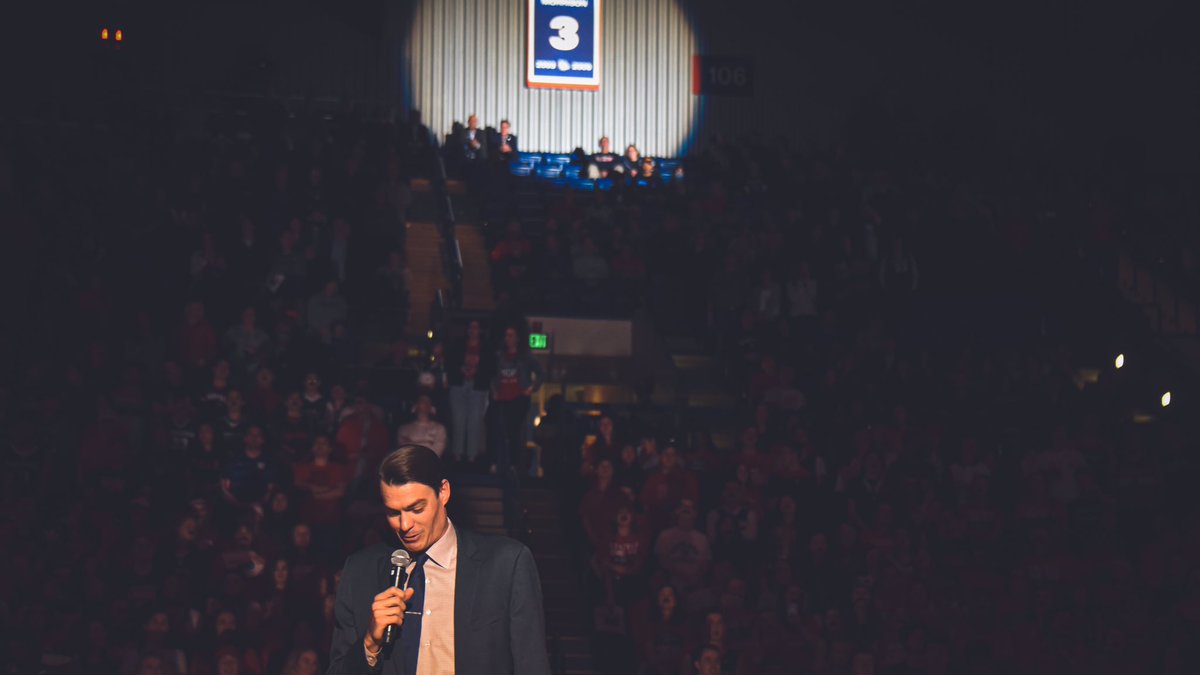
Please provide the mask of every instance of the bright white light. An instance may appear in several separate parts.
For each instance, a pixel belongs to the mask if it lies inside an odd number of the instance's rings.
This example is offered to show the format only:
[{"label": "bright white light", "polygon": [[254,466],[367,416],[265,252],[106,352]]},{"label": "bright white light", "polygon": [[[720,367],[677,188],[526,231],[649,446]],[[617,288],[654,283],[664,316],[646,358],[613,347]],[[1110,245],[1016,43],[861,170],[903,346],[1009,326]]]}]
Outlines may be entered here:
[{"label": "bright white light", "polygon": [[476,113],[481,126],[498,126],[501,119],[509,119],[522,151],[565,153],[578,146],[592,153],[600,136],[610,136],[615,152],[622,152],[626,144],[635,143],[644,155],[678,157],[691,134],[704,98],[692,93],[691,67],[693,56],[702,52],[686,7],[695,3],[678,0],[607,0],[601,3],[600,90],[586,92],[526,87],[525,51],[528,15],[519,0],[419,0],[412,5],[409,36],[402,59],[408,70],[406,104],[422,113],[422,121],[440,138],[451,131],[454,120],[465,124],[468,114]]},{"label": "bright white light", "polygon": [[427,331],[427,337],[428,339],[432,339],[434,335],[434,333],[432,330],[428,330],[430,331]]},{"label": "bright white light", "polygon": [[1170,405],[1171,401],[1171,392],[1167,391],[1162,395],[1161,400],[1161,404],[1164,408]]},{"label": "bright white light", "polygon": [[1125,356],[1123,353],[1117,355],[1114,362],[1115,369],[1121,369],[1125,364]]}]

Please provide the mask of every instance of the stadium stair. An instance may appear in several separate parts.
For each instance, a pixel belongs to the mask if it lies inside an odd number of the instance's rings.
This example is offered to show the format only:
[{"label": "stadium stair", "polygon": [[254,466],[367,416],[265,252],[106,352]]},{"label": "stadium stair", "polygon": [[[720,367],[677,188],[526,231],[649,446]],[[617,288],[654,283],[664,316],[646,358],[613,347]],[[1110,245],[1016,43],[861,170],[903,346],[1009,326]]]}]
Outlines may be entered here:
[{"label": "stadium stair", "polygon": [[526,529],[522,537],[530,548],[538,567],[543,590],[547,635],[550,644],[552,671],[566,675],[592,675],[596,673],[592,650],[592,623],[581,589],[581,576],[578,563],[574,557],[563,519],[563,512],[558,492],[550,487],[527,487],[520,490],[519,496]]},{"label": "stadium stair", "polygon": [[407,332],[411,335],[424,334],[430,327],[432,305],[438,290],[449,288],[449,283],[445,276],[442,258],[442,238],[435,223],[427,221],[407,222],[407,242],[406,246],[407,262],[410,274],[410,296],[411,308]]},{"label": "stadium stair", "polygon": [[463,266],[463,309],[474,311],[490,311],[494,309],[494,299],[488,253],[483,234],[478,226],[473,224],[457,224],[455,228],[455,236],[458,243]]}]

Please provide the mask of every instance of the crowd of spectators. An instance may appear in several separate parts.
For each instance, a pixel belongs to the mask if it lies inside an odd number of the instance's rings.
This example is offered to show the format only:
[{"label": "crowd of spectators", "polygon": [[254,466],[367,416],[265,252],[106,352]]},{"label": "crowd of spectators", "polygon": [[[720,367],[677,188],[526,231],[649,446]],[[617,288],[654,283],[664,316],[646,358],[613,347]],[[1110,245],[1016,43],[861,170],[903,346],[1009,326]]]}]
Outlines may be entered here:
[{"label": "crowd of spectators", "polygon": [[205,134],[172,139],[159,128],[131,135],[104,129],[8,126],[0,149],[0,200],[5,220],[5,296],[14,324],[3,332],[0,421],[2,577],[0,672],[265,675],[319,672],[328,649],[337,574],[346,555],[383,532],[374,469],[399,442],[423,442],[463,471],[486,472],[523,461],[530,398],[543,376],[510,326],[477,320],[450,341],[409,338],[405,227],[411,173],[425,170],[431,150],[407,124],[320,113],[283,116],[244,129],[213,120]]},{"label": "crowd of spectators", "polygon": [[[523,219],[515,202],[491,255],[500,296],[518,310],[647,313],[668,335],[699,337],[722,364],[722,383],[741,411],[730,425],[711,417],[646,415],[655,406],[614,407],[597,422],[551,436],[546,452],[566,458],[579,510],[581,565],[589,586],[599,666],[610,673],[1075,673],[1186,672],[1198,662],[1188,635],[1197,629],[1200,571],[1196,506],[1187,496],[1196,465],[1189,455],[1191,422],[1177,417],[1136,425],[1111,381],[1081,386],[1070,354],[1087,349],[1074,334],[1048,332],[1039,311],[1057,311],[1029,293],[1034,287],[977,256],[986,249],[1033,279],[1043,279],[1056,233],[1030,231],[1034,199],[1025,207],[996,184],[913,169],[895,174],[867,170],[844,154],[812,155],[779,148],[717,142],[687,161],[686,188],[552,193],[546,213]],[[1027,331],[1006,325],[1011,317],[970,298],[974,288],[992,288],[999,270],[1012,303],[1025,304]],[[1066,190],[1047,201],[1082,233],[1091,203]]]},{"label": "crowd of spectators", "polygon": [[[10,268],[24,271],[3,289],[21,330],[5,331],[0,396],[3,665],[11,672],[290,674],[319,672],[332,627],[332,599],[343,554],[380,536],[371,467],[401,439],[430,444],[462,470],[531,468],[525,442],[538,440],[549,480],[578,501],[580,565],[594,610],[599,666],[612,673],[1182,673],[1198,663],[1190,640],[1200,620],[1200,534],[1188,490],[1195,474],[1187,419],[1135,426],[1106,385],[1077,387],[1068,345],[1051,335],[1019,342],[962,340],[949,326],[960,308],[936,305],[937,272],[974,254],[953,245],[981,236],[1006,251],[1019,249],[978,187],[925,171],[875,172],[837,151],[820,155],[713,140],[687,161],[687,180],[641,189],[556,194],[541,221],[508,217],[490,252],[502,318],[537,311],[645,312],[665,333],[695,337],[721,363],[720,382],[739,408],[731,424],[678,415],[676,424],[651,426],[631,411],[615,409],[591,427],[557,411],[532,430],[530,400],[545,376],[527,351],[519,320],[473,321],[446,343],[405,336],[408,278],[403,251],[408,174],[424,155],[419,136],[402,124],[300,114],[246,133],[217,133],[166,142],[100,132],[8,129],[0,160],[0,196]],[[517,150],[510,129],[494,144],[470,121],[447,151],[503,154]],[[501,172],[480,172],[474,181],[515,180]]]}]

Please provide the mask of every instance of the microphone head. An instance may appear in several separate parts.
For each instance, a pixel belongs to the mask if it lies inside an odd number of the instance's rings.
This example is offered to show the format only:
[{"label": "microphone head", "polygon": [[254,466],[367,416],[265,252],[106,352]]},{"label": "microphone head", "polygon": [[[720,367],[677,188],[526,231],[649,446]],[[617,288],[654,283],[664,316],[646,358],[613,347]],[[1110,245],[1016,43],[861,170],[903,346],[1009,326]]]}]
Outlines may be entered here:
[{"label": "microphone head", "polygon": [[402,568],[407,567],[411,560],[411,557],[408,551],[400,547],[392,552],[390,560],[393,566]]}]

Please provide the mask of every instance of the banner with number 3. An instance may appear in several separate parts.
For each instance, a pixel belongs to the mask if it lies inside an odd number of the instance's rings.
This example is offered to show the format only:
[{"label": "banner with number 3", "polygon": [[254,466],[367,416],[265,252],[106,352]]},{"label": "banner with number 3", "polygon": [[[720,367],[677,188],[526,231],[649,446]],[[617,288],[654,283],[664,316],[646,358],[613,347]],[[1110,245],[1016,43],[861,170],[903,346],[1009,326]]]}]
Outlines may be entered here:
[{"label": "banner with number 3", "polygon": [[526,85],[530,87],[544,88],[598,90],[600,74],[601,19],[600,14],[601,0],[528,0],[527,61]]}]

